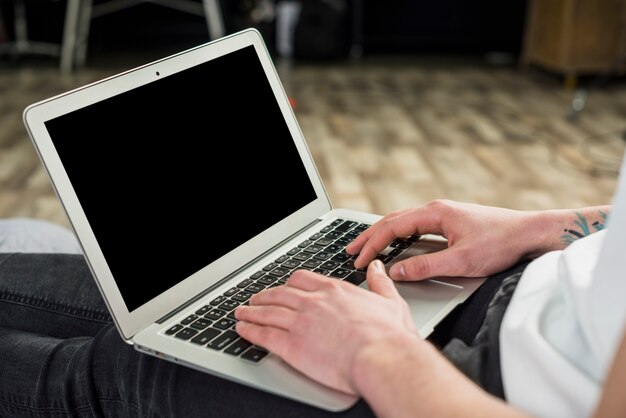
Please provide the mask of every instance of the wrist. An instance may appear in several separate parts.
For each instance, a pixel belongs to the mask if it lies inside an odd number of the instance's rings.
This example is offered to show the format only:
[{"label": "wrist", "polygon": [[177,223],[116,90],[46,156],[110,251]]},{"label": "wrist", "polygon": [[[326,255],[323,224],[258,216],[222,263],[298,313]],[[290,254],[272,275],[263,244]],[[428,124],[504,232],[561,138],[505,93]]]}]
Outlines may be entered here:
[{"label": "wrist", "polygon": [[562,227],[563,218],[566,211],[562,210],[544,210],[540,211],[531,211],[527,212],[523,223],[524,233],[520,235],[527,242],[527,246],[525,254],[525,259],[534,259],[548,252],[562,249],[560,238]]},{"label": "wrist", "polygon": [[425,350],[434,349],[430,344],[426,342],[415,332],[406,332],[382,336],[375,341],[362,347],[354,356],[349,372],[349,379],[354,390],[366,399],[369,399],[372,393],[380,389],[380,381],[387,381],[385,375],[399,375],[401,370],[406,368],[408,357],[420,357],[419,353]]}]

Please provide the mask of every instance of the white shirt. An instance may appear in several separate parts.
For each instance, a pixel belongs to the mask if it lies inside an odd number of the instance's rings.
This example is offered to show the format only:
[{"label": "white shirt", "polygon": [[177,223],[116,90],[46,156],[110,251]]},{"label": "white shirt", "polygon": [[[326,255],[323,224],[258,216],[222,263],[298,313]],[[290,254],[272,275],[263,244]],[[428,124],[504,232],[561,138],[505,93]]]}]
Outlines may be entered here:
[{"label": "white shirt", "polygon": [[504,316],[500,332],[501,370],[506,399],[512,405],[536,417],[588,417],[593,414],[601,392],[603,383],[623,331],[626,317],[626,269],[620,274],[593,275],[607,230],[603,230],[576,241],[565,250],[548,253],[530,263],[525,270]]}]

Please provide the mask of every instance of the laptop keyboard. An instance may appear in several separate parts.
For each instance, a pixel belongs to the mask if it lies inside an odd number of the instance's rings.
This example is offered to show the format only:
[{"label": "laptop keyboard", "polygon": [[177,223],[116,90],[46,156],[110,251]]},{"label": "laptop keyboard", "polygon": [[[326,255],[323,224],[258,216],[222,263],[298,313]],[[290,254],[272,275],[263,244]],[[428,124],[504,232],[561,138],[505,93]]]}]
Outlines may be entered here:
[{"label": "laptop keyboard", "polygon": [[[238,336],[235,330],[236,321],[233,310],[238,306],[247,304],[252,295],[264,289],[284,284],[292,272],[298,269],[307,269],[335,279],[339,279],[358,285],[365,281],[366,273],[364,269],[356,269],[353,264],[356,257],[348,255],[344,248],[371,225],[348,220],[337,219],[275,260],[197,310],[191,312],[183,319],[166,330],[164,334],[180,339],[253,362],[259,362],[269,353],[264,348],[254,345]],[[388,263],[419,239],[419,235],[404,239],[396,239],[381,253],[376,257],[384,263]]]}]

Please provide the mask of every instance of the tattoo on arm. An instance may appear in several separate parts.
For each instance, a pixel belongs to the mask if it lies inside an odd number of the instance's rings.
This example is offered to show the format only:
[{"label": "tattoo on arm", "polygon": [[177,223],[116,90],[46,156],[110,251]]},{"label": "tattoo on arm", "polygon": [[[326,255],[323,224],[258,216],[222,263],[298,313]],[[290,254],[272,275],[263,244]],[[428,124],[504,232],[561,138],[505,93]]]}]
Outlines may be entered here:
[{"label": "tattoo on arm", "polygon": [[593,221],[589,226],[590,219],[589,221],[579,210],[575,213],[578,220],[574,221],[575,227],[563,229],[564,234],[560,237],[563,244],[567,246],[576,240],[606,228],[608,216],[608,212],[602,211],[597,211],[597,216],[601,219]]}]

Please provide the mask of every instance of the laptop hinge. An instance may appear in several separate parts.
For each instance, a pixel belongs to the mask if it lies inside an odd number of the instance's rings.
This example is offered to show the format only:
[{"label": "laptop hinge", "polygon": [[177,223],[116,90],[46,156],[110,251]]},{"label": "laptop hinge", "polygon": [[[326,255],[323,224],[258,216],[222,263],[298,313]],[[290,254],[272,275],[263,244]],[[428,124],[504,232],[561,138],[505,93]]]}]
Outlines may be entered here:
[{"label": "laptop hinge", "polygon": [[257,262],[298,235],[322,221],[322,219],[317,219],[315,220],[280,242],[246,264],[225,277],[189,300],[177,308],[156,321],[156,323],[161,324],[165,322],[182,311],[188,309],[188,307],[195,303],[202,298],[241,272]]}]

